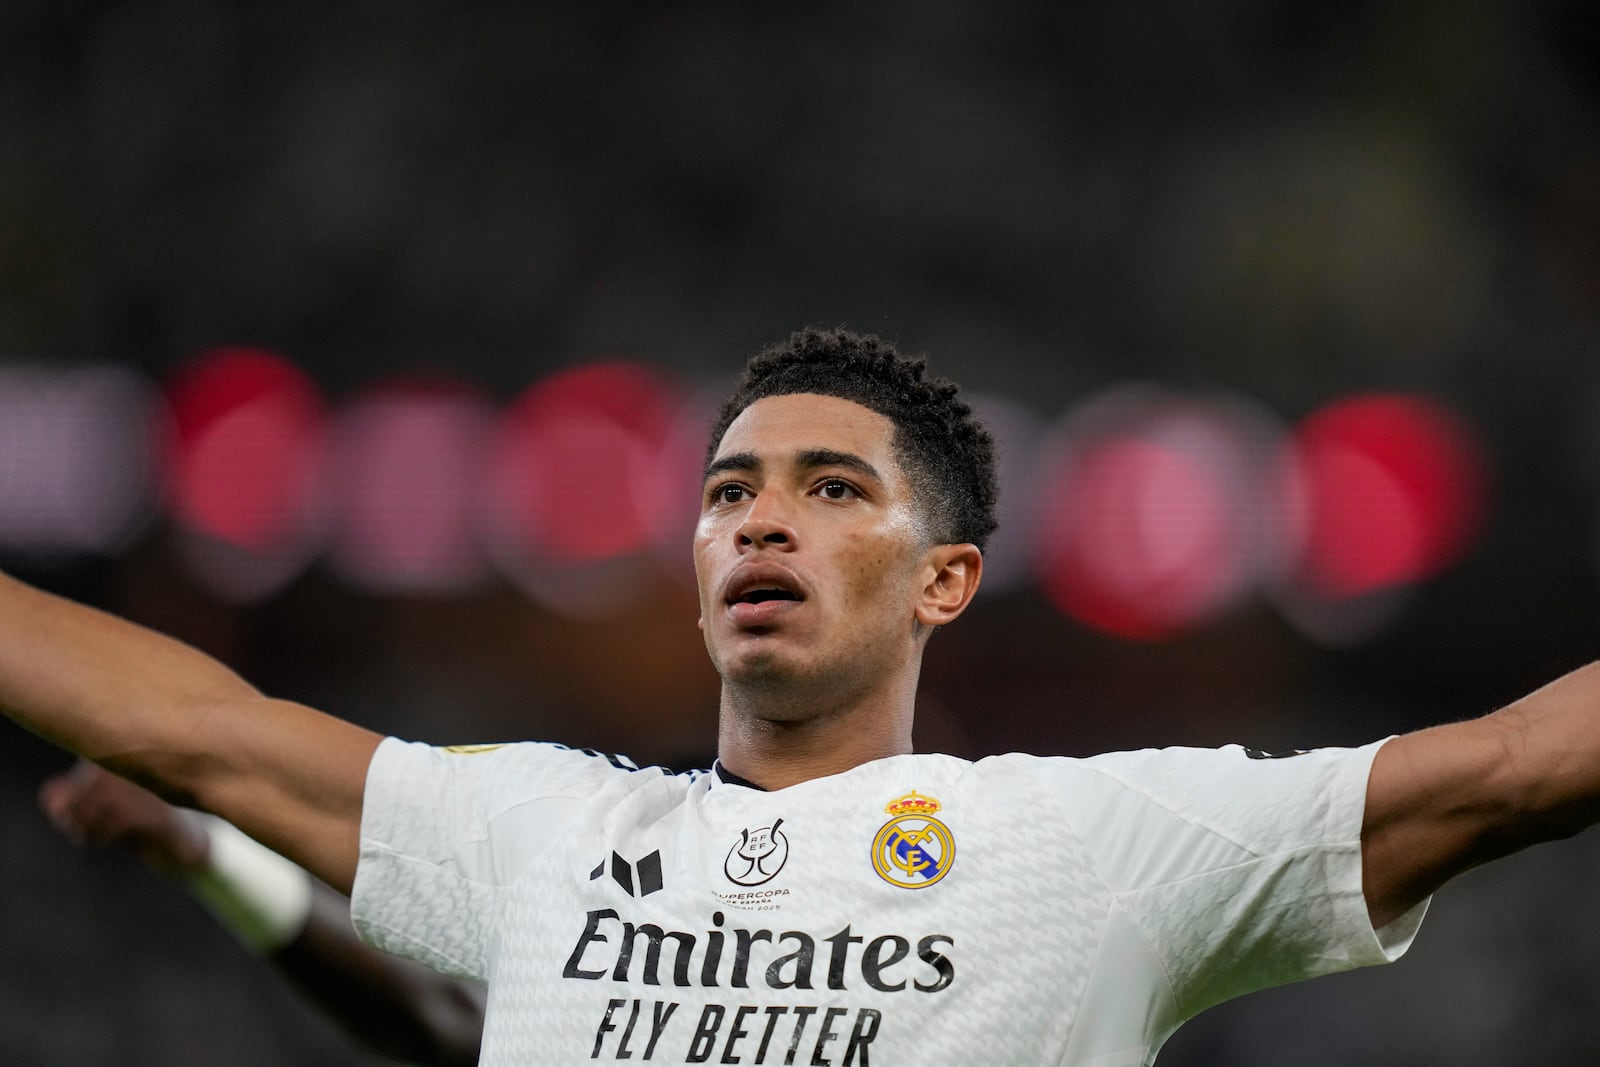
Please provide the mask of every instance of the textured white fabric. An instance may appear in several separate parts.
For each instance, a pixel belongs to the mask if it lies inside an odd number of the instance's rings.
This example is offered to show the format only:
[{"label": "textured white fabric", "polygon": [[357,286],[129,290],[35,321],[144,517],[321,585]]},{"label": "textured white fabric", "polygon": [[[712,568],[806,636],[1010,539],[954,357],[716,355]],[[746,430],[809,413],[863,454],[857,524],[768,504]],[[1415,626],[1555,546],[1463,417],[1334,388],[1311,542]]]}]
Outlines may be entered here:
[{"label": "textured white fabric", "polygon": [[370,769],[353,913],[360,933],[375,945],[490,982],[484,1064],[567,1064],[593,1060],[765,1064],[1051,1064],[1110,1067],[1148,1064],[1178,1023],[1208,1005],[1252,989],[1395,958],[1410,945],[1422,907],[1380,933],[1371,930],[1361,892],[1360,831],[1368,770],[1377,746],[1257,760],[1241,749],[1148,751],[1079,759],[1008,755],[972,762],[939,755],[896,756],[768,794],[700,773],[678,775],[543,743],[458,752],[387,739]]}]

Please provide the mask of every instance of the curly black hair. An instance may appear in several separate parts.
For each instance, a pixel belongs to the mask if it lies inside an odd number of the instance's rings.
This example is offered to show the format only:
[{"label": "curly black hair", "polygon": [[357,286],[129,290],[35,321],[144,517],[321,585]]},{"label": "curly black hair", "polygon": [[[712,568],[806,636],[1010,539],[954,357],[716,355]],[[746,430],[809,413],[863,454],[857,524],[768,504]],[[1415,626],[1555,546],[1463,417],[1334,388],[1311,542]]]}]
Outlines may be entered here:
[{"label": "curly black hair", "polygon": [[959,386],[944,378],[926,378],[924,358],[902,355],[891,342],[843,329],[807,328],[751,357],[735,392],[725,401],[713,422],[707,457],[708,468],[728,427],[752,402],[769,397],[809,392],[853,401],[893,422],[895,454],[911,483],[933,543],[974,543],[981,550],[996,527],[997,485],[993,437],[958,395]]}]

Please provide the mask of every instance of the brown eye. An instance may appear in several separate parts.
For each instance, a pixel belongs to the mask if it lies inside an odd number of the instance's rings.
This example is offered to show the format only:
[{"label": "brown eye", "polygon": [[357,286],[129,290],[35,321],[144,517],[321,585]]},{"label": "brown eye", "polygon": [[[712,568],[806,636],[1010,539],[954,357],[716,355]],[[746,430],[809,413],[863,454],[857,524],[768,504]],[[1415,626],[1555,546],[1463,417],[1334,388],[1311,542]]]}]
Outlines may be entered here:
[{"label": "brown eye", "polygon": [[819,493],[825,498],[831,500],[847,500],[857,493],[855,488],[847,482],[837,479],[831,479],[819,485]]},{"label": "brown eye", "polygon": [[712,491],[712,503],[725,504],[737,503],[746,499],[747,491],[743,486],[736,483],[726,483]]}]

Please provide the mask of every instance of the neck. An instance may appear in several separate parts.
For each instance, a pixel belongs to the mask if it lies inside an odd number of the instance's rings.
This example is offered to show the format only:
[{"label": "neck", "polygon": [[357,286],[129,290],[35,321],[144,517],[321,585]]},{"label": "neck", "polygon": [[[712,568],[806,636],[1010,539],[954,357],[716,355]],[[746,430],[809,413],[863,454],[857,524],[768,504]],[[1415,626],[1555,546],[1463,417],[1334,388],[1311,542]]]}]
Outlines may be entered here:
[{"label": "neck", "polygon": [[912,752],[911,734],[917,674],[911,676],[858,699],[829,701],[824,697],[796,695],[791,689],[778,704],[767,694],[724,682],[719,713],[718,758],[726,769],[771,791],[809,780],[842,772],[872,760]]}]

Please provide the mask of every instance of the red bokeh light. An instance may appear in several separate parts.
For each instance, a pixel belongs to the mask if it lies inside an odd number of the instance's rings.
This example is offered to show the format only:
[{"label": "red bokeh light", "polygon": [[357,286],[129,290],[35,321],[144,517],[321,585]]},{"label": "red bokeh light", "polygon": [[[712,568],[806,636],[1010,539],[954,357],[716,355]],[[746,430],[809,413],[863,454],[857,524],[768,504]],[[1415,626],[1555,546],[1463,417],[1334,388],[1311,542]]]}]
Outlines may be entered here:
[{"label": "red bokeh light", "polygon": [[1265,548],[1257,517],[1258,436],[1220,409],[1154,398],[1116,399],[1102,407],[1089,432],[1075,433],[1043,483],[1048,497],[1039,532],[1039,570],[1043,591],[1062,611],[1086,625],[1117,636],[1141,640],[1160,640],[1206,620],[1236,601],[1260,571]]},{"label": "red bokeh light", "polygon": [[636,499],[650,531],[652,555],[663,573],[692,586],[694,579],[692,540],[700,512],[700,491],[712,419],[729,387],[720,385],[702,389],[681,401],[665,433],[653,463],[639,471],[642,480],[635,485]]},{"label": "red bokeh light", "polygon": [[1461,559],[1481,527],[1487,496],[1487,464],[1476,436],[1464,421],[1437,402],[1414,396],[1375,394],[1342,399],[1312,414],[1296,428],[1281,465],[1282,512],[1296,553],[1291,576],[1315,596],[1330,599],[1358,597],[1426,579]]},{"label": "red bokeh light", "polygon": [[639,499],[638,486],[650,483],[678,404],[673,388],[653,370],[637,363],[596,363],[567,371],[529,387],[504,413],[491,445],[487,493],[491,536],[502,559],[508,554],[557,563],[594,563],[635,553],[647,546],[652,534],[650,518]]},{"label": "red bokeh light", "polygon": [[234,347],[208,351],[173,379],[169,392],[173,430],[165,482],[173,518],[191,530],[259,555],[278,554],[303,544],[315,522],[315,507],[327,420],[323,400],[310,379],[285,358],[266,350]]}]

